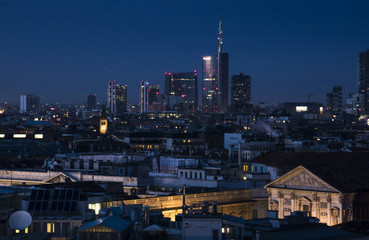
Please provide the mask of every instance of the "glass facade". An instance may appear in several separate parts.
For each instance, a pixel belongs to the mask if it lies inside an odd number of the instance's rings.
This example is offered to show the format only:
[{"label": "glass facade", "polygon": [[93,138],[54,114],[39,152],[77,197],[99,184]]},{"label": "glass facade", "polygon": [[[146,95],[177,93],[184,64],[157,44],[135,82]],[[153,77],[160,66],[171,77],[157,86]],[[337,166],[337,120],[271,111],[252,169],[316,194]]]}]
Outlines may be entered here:
[{"label": "glass facade", "polygon": [[169,110],[174,110],[188,112],[196,112],[198,105],[198,89],[197,74],[196,70],[192,72],[176,73],[165,73],[165,95],[167,99],[167,103]]},{"label": "glass facade", "polygon": [[217,113],[219,110],[219,101],[218,92],[219,88],[218,79],[218,63],[217,56],[204,56],[202,59],[202,108],[201,106],[202,112],[209,113]]},{"label": "glass facade", "polygon": [[116,112],[127,112],[127,85],[121,85],[117,84],[116,87]]}]

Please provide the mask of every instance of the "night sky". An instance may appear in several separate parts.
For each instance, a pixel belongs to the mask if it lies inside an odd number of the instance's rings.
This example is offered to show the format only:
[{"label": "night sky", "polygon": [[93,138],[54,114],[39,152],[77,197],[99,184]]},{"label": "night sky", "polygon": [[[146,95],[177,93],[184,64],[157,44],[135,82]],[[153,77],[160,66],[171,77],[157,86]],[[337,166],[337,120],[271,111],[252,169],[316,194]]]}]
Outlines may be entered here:
[{"label": "night sky", "polygon": [[105,101],[107,85],[112,70],[114,80],[121,84],[129,84],[129,102],[138,103],[139,83],[144,78],[154,84],[160,84],[163,93],[165,72],[201,71],[201,56],[209,54],[215,54],[217,50],[217,33],[220,13],[222,16],[224,50],[229,52],[229,69],[230,75],[242,73],[252,76],[252,101],[255,105],[261,101],[269,103],[288,101],[307,101],[307,93],[315,93],[311,100],[325,102],[325,94],[331,91],[334,85],[343,85],[345,98],[349,92],[357,92],[357,79],[358,53],[369,48],[369,1],[273,1],[216,1],[212,0],[128,1],[27,0],[23,1],[9,0],[0,0],[0,102],[18,103],[20,94],[31,93],[43,97],[43,102],[84,103],[88,93],[96,93],[99,101]]}]

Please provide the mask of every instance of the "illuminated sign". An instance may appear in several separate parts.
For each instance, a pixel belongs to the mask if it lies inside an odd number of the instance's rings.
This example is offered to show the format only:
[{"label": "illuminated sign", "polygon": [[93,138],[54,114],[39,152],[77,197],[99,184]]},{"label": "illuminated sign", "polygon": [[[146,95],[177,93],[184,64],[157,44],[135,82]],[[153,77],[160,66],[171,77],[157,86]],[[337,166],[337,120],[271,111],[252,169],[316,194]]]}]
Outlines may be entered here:
[{"label": "illuminated sign", "polygon": [[26,134],[13,134],[13,138],[26,138]]}]

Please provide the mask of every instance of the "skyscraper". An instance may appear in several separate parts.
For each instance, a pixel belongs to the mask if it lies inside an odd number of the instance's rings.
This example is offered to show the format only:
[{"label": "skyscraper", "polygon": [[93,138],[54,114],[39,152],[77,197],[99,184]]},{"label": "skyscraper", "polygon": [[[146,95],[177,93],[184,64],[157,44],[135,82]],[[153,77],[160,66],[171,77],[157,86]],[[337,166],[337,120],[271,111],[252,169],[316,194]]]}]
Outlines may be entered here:
[{"label": "skyscraper", "polygon": [[95,109],[96,107],[96,94],[88,94],[87,99],[87,108],[90,109]]},{"label": "skyscraper", "polygon": [[216,113],[219,111],[218,88],[219,90],[218,81],[218,65],[217,56],[203,56],[202,61],[202,111],[206,113]]},{"label": "skyscraper", "polygon": [[215,56],[203,56],[202,67],[203,74],[202,83],[202,111],[210,113],[225,112],[229,111],[228,110],[228,52],[224,53],[222,50],[223,43],[222,38],[222,32],[221,19],[219,25],[218,50],[218,54]]},{"label": "skyscraper", "polygon": [[170,110],[176,110],[188,112],[196,112],[198,105],[198,89],[197,74],[196,70],[192,72],[174,73],[165,73],[165,87],[164,94],[167,100],[167,103]]},{"label": "skyscraper", "polygon": [[243,112],[248,111],[248,107],[250,106],[251,98],[251,80],[250,76],[241,74],[240,72],[240,75],[234,75],[232,76],[231,85],[231,111],[234,112]]},{"label": "skyscraper", "polygon": [[218,85],[219,103],[219,111],[222,112],[227,112],[228,110],[228,90],[229,92],[228,85],[228,52],[222,52],[222,47],[223,43],[222,38],[222,33],[221,18],[220,20],[219,27],[218,48],[218,81],[219,87]]},{"label": "skyscraper", "polygon": [[364,52],[359,53],[359,59],[358,80],[358,93],[363,95],[364,97],[364,104],[362,113],[365,114],[369,114],[369,49]]},{"label": "skyscraper", "polygon": [[148,110],[148,99],[149,101],[148,93],[149,83],[146,81],[141,81],[140,96],[140,113],[147,112]]},{"label": "skyscraper", "polygon": [[116,98],[116,102],[115,100],[116,106],[116,112],[120,113],[125,112],[127,112],[127,90],[128,86],[126,85],[122,85],[116,84],[115,88]]},{"label": "skyscraper", "polygon": [[160,86],[158,85],[151,85],[151,83],[148,87],[148,104],[150,105],[154,102],[158,103],[159,101],[159,90]]},{"label": "skyscraper", "polygon": [[110,112],[115,113],[116,111],[116,85],[115,81],[111,80],[109,80],[108,85],[108,90],[107,94],[108,98],[107,100],[108,108]]}]

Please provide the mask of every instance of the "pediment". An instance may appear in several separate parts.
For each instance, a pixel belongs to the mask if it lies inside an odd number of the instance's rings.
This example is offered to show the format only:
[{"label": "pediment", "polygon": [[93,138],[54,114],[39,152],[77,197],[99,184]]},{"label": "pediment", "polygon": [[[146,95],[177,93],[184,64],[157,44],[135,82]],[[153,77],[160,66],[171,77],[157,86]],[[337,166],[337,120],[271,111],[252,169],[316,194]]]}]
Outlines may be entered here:
[{"label": "pediment", "polygon": [[315,191],[338,192],[340,192],[318,177],[302,166],[299,166],[291,171],[272,182],[265,186],[265,188],[276,188],[293,189],[298,190]]},{"label": "pediment", "polygon": [[44,180],[43,182],[46,183],[61,183],[70,182],[74,182],[76,181],[65,174],[61,172],[49,178]]}]

